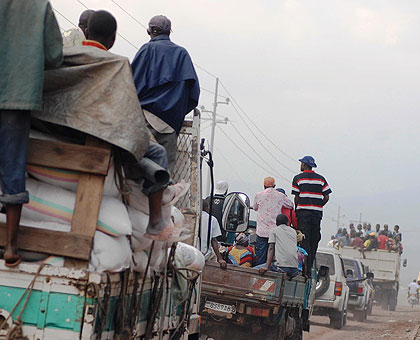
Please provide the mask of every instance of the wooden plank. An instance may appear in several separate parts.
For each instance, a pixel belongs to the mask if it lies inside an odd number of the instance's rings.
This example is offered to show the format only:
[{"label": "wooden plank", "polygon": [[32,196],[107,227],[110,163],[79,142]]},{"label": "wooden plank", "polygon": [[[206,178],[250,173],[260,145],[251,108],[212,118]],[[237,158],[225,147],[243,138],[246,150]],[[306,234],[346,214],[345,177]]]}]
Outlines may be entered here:
[{"label": "wooden plank", "polygon": [[31,138],[29,143],[28,160],[29,164],[63,169],[103,175],[107,175],[110,156],[110,149],[99,148],[101,147],[78,145],[52,141],[48,141]]},{"label": "wooden plank", "polygon": [[[22,250],[46,253],[53,255],[76,258],[83,260],[89,260],[92,241],[91,237],[75,233],[64,232],[41,229],[29,227],[21,226],[19,230],[18,243],[18,247]],[[0,223],[0,246],[5,246],[7,239],[7,228],[4,223]]]},{"label": "wooden plank", "polygon": [[[72,219],[72,232],[83,234],[93,239],[96,229],[103,191],[105,177],[100,175],[85,174],[81,174],[79,178],[79,183],[77,191],[74,211]],[[89,263],[70,259],[65,262],[65,266],[76,268],[86,268]],[[93,138],[87,138],[86,143],[88,145],[97,145],[99,148],[110,149],[110,145]]]}]

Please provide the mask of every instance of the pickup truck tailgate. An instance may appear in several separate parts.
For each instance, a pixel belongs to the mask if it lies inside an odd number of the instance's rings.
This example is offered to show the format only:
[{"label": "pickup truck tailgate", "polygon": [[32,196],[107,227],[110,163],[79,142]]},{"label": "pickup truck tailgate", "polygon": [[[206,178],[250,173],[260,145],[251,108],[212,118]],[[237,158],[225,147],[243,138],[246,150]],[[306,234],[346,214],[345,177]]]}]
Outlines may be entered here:
[{"label": "pickup truck tailgate", "polygon": [[264,276],[259,275],[258,270],[250,268],[228,265],[226,270],[221,269],[218,263],[208,261],[202,273],[202,294],[207,295],[217,296],[234,299],[236,301],[252,303],[265,303],[270,305],[277,306],[281,303],[283,289],[285,284],[286,274],[270,272],[266,272]]}]

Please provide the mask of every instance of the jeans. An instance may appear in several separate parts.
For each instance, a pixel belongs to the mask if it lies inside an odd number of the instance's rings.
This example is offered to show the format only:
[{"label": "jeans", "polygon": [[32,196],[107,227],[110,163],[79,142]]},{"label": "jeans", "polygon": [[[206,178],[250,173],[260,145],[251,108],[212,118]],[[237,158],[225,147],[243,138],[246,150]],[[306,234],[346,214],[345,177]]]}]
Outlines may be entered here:
[{"label": "jeans", "polygon": [[30,126],[30,111],[16,110],[0,110],[0,182],[2,194],[0,194],[0,202],[7,204],[23,204],[29,202],[29,195],[26,189],[26,181],[25,177]]},{"label": "jeans", "polygon": [[264,237],[261,237],[257,235],[256,242],[256,251],[257,261],[257,265],[259,265],[263,264],[267,262],[268,242],[268,238]]},{"label": "jeans", "polygon": [[166,151],[168,164],[167,169],[172,176],[176,164],[177,148],[177,142],[178,136],[175,132],[163,134],[153,129],[153,127],[148,124],[149,131],[150,131],[158,143],[164,147]]},{"label": "jeans", "polygon": [[[271,271],[283,273],[286,273],[292,277],[296,276],[299,274],[299,270],[297,268],[289,267],[281,267],[277,266],[272,263],[269,270]],[[252,268],[256,269],[265,268],[266,264],[266,263],[258,265]]]},{"label": "jeans", "polygon": [[[150,142],[149,147],[145,153],[144,157],[151,160],[162,167],[163,169],[168,170],[168,163],[167,154],[163,146],[153,142]],[[143,191],[146,195],[150,195],[150,193],[156,192],[161,190],[170,183],[166,183],[163,188],[163,186],[159,184],[154,183],[146,178],[143,184]]]},{"label": "jeans", "polygon": [[298,215],[298,227],[302,232],[305,236],[302,242],[302,247],[307,251],[308,255],[307,260],[306,271],[310,276],[312,267],[316,254],[319,242],[321,238],[320,225],[321,217],[314,215],[304,214],[306,215]]}]

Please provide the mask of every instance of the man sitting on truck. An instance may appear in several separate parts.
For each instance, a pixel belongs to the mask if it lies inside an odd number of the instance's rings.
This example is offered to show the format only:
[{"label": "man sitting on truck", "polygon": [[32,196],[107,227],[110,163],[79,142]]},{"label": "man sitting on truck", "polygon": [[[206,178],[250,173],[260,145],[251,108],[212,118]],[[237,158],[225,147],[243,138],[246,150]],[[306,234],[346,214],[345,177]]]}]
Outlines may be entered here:
[{"label": "man sitting on truck", "polygon": [[235,244],[226,249],[225,253],[227,257],[227,262],[234,265],[245,267],[252,267],[256,265],[256,261],[257,259],[253,248],[249,246],[248,236],[244,233],[238,233],[235,238]]},{"label": "man sitting on truck", "polygon": [[1,0],[0,5],[0,44],[2,48],[0,75],[0,181],[1,185],[0,202],[6,206],[7,241],[4,256],[6,266],[17,266],[23,259],[17,254],[18,247],[17,242],[22,205],[29,202],[29,196],[25,186],[26,180],[25,176],[31,115],[31,110],[40,110],[42,106],[42,94],[44,75],[44,68],[56,68],[62,63],[62,40],[58,24],[49,1],[45,0],[34,1],[18,0]]},{"label": "man sitting on truck", "polygon": [[270,229],[269,234],[269,245],[267,259],[267,263],[261,268],[259,268],[259,272],[262,276],[268,270],[287,273],[292,277],[298,275],[298,264],[299,266],[297,248],[297,235],[295,230],[287,225],[288,221],[288,217],[283,214],[279,214],[276,219],[276,227]]},{"label": "man sitting on truck", "polygon": [[[177,236],[173,226],[169,221],[165,221],[161,213],[163,192],[168,185],[169,181],[165,184],[161,185],[157,185],[149,180],[145,179],[143,186],[143,191],[149,198],[149,224],[147,228],[146,236],[155,240],[166,241],[175,241]],[[107,51],[113,46],[116,37],[117,23],[115,18],[108,12],[101,10],[92,13],[88,22],[88,26],[85,32],[87,40],[83,41],[82,45],[94,47]],[[168,163],[165,148],[157,143],[150,142],[149,147],[144,157],[149,159],[162,167],[163,169],[168,170]],[[122,160],[125,165],[125,171],[126,177],[130,177],[129,173],[140,171],[137,162],[128,152],[122,150]]]}]

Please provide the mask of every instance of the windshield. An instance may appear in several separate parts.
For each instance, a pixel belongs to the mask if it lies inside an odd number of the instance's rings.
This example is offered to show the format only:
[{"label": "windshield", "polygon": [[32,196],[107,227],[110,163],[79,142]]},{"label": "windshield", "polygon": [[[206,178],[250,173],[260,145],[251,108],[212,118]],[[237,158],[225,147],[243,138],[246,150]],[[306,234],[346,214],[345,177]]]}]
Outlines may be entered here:
[{"label": "windshield", "polygon": [[329,269],[329,275],[333,275],[335,274],[335,270],[334,261],[333,255],[324,253],[317,253],[316,257],[316,261],[318,269],[321,267],[319,266],[327,266]]},{"label": "windshield", "polygon": [[357,264],[354,260],[348,259],[343,259],[345,270],[350,269],[352,269],[354,273],[354,276],[357,277],[358,275]]}]

